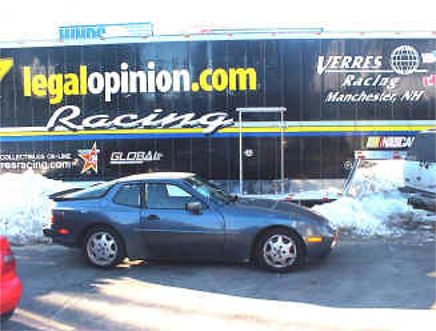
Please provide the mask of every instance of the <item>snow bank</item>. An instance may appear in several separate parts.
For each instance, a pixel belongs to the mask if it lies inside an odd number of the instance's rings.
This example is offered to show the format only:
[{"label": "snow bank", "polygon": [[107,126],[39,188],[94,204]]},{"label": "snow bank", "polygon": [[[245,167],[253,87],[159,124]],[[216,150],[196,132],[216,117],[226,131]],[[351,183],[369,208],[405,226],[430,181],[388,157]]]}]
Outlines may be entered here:
[{"label": "snow bank", "polygon": [[314,206],[313,209],[328,218],[332,225],[341,228],[351,229],[354,233],[362,235],[381,235],[386,236],[402,232],[397,227],[393,226],[397,220],[407,214],[412,212],[412,207],[407,204],[407,198],[402,195],[397,188],[404,186],[403,168],[404,164],[404,160],[387,160],[374,162],[369,160],[363,163],[361,168],[357,169],[346,195],[331,203]]},{"label": "snow bank", "polygon": [[31,170],[23,174],[6,174],[0,175],[0,234],[5,236],[14,244],[27,244],[41,241],[43,238],[42,227],[49,223],[50,213],[52,202],[48,197],[50,194],[67,189],[69,186],[63,182],[48,179],[41,175],[36,175]]},{"label": "snow bank", "polygon": [[367,196],[378,192],[395,191],[400,187],[404,187],[404,160],[381,160],[379,161],[364,161],[354,175],[352,181],[349,186],[348,192],[345,193],[349,196],[358,198]]},{"label": "snow bank", "polygon": [[343,197],[331,203],[314,206],[313,209],[326,217],[334,227],[340,228],[351,229],[354,233],[362,235],[381,235],[385,236],[400,232],[400,231],[392,226],[395,222],[397,218],[411,212],[411,207],[407,204],[407,200],[397,191],[389,191],[376,193],[362,198]]}]

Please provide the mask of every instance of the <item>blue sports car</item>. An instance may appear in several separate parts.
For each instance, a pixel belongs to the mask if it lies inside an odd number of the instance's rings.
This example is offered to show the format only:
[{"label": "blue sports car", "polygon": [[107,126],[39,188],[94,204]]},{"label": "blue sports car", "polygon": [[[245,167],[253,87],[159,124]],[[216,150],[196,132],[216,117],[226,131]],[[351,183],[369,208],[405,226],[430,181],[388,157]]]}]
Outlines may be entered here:
[{"label": "blue sports car", "polygon": [[44,229],[44,234],[52,238],[54,242],[67,246],[81,248],[85,257],[92,265],[100,267],[113,267],[124,259],[168,260],[256,262],[262,267],[275,272],[286,272],[304,264],[306,257],[322,257],[327,255],[335,244],[337,237],[325,218],[307,209],[288,202],[264,199],[245,198],[229,195],[214,184],[191,173],[151,173],[126,177],[81,190],[56,194],[51,198],[55,201],[50,228]]}]

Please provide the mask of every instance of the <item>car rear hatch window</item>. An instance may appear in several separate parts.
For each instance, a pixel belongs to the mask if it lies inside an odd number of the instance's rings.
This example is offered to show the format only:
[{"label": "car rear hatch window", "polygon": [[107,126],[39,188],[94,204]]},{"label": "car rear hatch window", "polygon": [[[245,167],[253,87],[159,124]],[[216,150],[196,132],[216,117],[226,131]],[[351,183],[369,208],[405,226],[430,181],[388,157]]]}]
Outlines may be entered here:
[{"label": "car rear hatch window", "polygon": [[100,198],[104,196],[111,188],[115,183],[111,181],[112,182],[107,182],[91,186],[82,190],[77,191],[65,194],[60,196],[56,196],[54,199],[55,201],[70,200],[94,199]]}]

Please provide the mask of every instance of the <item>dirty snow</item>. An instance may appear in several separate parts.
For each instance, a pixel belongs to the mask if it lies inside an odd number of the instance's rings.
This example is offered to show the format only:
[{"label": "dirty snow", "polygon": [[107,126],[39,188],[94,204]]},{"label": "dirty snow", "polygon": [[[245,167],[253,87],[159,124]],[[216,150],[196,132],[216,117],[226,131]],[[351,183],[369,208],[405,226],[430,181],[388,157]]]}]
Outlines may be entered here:
[{"label": "dirty snow", "polygon": [[58,181],[48,179],[41,175],[34,174],[31,170],[22,174],[6,174],[0,175],[0,234],[5,236],[14,244],[25,244],[39,242],[43,240],[42,227],[49,223],[50,214],[50,210],[52,202],[48,197],[50,194],[64,190],[68,188],[68,184]]},{"label": "dirty snow", "polygon": [[354,233],[362,235],[379,235],[386,236],[401,233],[400,229],[394,225],[402,218],[413,218],[413,208],[407,204],[407,198],[398,191],[398,188],[404,186],[404,178],[403,174],[404,160],[385,160],[383,161],[365,161],[355,174],[347,192],[344,196],[331,203],[314,206],[313,209],[328,218],[331,224],[336,227],[352,230]]}]

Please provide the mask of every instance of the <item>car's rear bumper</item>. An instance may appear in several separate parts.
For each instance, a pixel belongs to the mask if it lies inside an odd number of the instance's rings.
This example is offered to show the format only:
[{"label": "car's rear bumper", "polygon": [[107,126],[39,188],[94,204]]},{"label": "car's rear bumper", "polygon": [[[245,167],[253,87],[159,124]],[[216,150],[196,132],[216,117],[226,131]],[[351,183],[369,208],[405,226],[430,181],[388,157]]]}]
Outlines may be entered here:
[{"label": "car's rear bumper", "polygon": [[339,233],[335,232],[332,236],[324,236],[320,242],[306,242],[306,253],[307,257],[312,258],[318,258],[327,256],[332,250],[335,247],[339,237]]},{"label": "car's rear bumper", "polygon": [[3,315],[8,313],[14,310],[18,305],[21,296],[22,290],[22,286],[21,282],[18,277],[14,277],[14,278],[6,280],[1,280],[0,291],[1,295],[0,306],[0,314]]},{"label": "car's rear bumper", "polygon": [[69,247],[75,247],[77,243],[76,242],[75,238],[74,238],[70,235],[61,234],[59,233],[55,230],[51,228],[44,228],[43,230],[43,234],[47,237],[51,238],[53,242],[62,245]]}]

